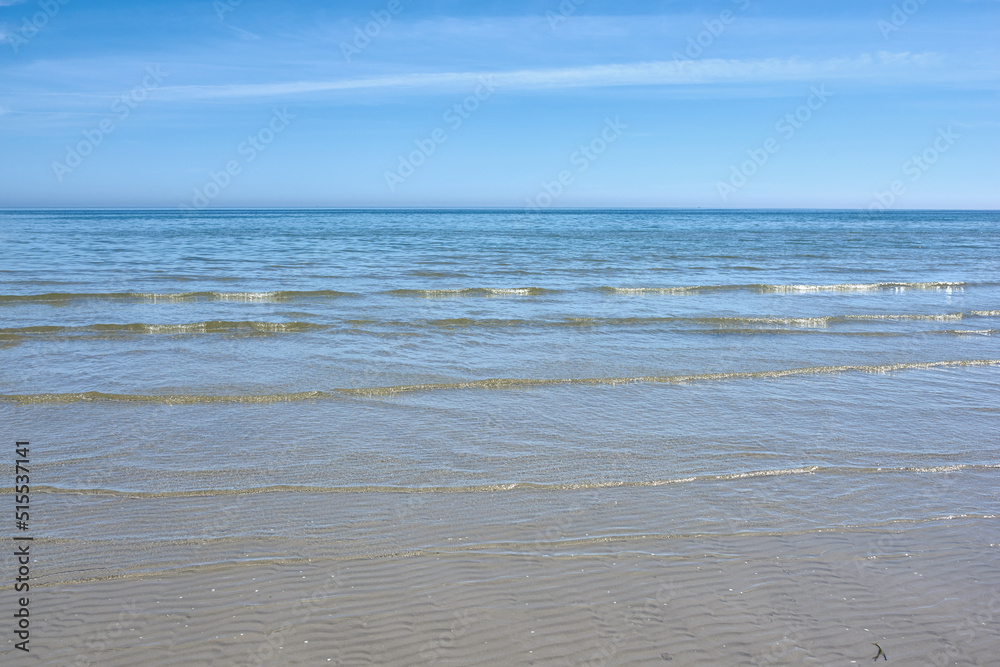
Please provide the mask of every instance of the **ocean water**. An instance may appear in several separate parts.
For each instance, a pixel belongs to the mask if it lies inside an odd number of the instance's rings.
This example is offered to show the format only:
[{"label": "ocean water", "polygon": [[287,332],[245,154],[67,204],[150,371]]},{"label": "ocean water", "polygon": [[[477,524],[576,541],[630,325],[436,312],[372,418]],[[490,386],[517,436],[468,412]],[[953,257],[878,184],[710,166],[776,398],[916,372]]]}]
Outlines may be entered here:
[{"label": "ocean water", "polygon": [[867,530],[905,535],[909,546],[945,523],[996,536],[1000,490],[1000,212],[680,211],[228,211],[0,211],[0,410],[6,439],[32,442],[33,529],[44,541],[35,570],[41,586],[256,563],[462,552],[516,555],[670,552],[672,540]]}]

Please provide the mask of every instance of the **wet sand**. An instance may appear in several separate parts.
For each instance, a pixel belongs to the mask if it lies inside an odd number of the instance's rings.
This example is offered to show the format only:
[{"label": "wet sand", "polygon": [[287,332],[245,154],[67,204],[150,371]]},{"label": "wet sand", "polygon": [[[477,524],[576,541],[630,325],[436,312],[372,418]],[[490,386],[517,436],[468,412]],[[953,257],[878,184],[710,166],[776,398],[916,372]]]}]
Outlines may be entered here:
[{"label": "wet sand", "polygon": [[755,534],[608,542],[578,554],[572,544],[527,552],[453,550],[384,558],[312,559],[264,565],[208,565],[158,574],[43,586],[33,596],[32,665],[275,665],[279,664],[386,665],[440,664],[449,665],[822,665],[866,663],[877,654],[876,641],[894,664],[985,665],[994,660],[1000,641],[1000,532],[996,520],[955,520],[932,525],[898,526],[893,529],[770,535]]}]

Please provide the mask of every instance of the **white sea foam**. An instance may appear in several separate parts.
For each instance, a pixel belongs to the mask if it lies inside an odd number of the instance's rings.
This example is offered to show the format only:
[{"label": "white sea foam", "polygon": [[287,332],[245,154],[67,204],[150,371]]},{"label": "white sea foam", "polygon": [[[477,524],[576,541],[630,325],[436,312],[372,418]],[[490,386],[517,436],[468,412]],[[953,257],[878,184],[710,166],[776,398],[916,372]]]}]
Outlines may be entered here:
[{"label": "white sea foam", "polygon": [[852,283],[823,285],[819,284],[763,285],[761,291],[776,292],[819,292],[824,291],[847,292],[856,292],[920,290],[954,289],[964,287],[965,283],[957,282],[880,282],[876,283]]},{"label": "white sea foam", "polygon": [[950,313],[946,314],[870,314],[848,315],[842,317],[846,320],[869,321],[877,321],[881,320],[890,321],[960,321],[964,317],[963,313]]}]

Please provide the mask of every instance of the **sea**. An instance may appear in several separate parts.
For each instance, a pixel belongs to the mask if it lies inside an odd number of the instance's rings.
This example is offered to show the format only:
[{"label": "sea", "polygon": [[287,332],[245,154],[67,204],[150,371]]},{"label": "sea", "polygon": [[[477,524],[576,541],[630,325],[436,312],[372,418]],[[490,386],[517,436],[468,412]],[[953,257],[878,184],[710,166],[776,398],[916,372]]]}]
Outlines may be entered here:
[{"label": "sea", "polygon": [[669,554],[674,543],[734,537],[856,533],[897,536],[917,552],[945,525],[997,538],[1000,509],[1000,211],[683,210],[115,210],[7,210],[0,212],[0,410],[11,470],[15,440],[31,442],[32,533],[37,546],[32,575],[43,588],[241,566],[457,553],[503,555]]}]

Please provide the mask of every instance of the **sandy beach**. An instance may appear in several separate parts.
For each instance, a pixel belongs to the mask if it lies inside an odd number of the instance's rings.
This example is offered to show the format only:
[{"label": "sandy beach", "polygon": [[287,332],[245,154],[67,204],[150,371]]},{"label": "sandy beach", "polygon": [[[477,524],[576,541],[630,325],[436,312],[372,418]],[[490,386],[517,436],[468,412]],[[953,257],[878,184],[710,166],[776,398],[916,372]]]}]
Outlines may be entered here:
[{"label": "sandy beach", "polygon": [[994,659],[1000,636],[1000,529],[984,534],[981,522],[955,520],[921,527],[897,525],[878,530],[772,536],[755,535],[610,542],[582,553],[556,539],[519,553],[514,547],[489,551],[441,550],[403,557],[293,560],[268,566],[223,564],[148,576],[41,587],[34,610],[40,657],[27,665],[174,665],[185,664],[270,665],[437,665],[823,665],[868,663],[881,645],[892,664],[987,665]]}]

